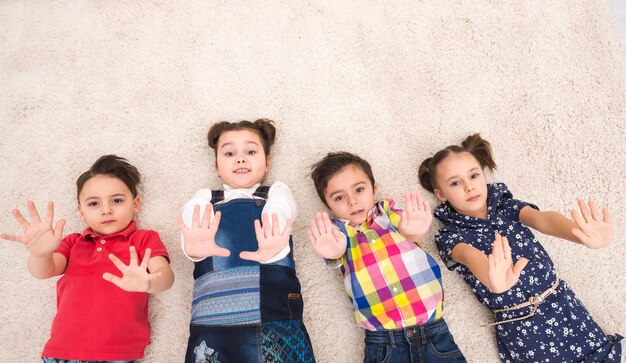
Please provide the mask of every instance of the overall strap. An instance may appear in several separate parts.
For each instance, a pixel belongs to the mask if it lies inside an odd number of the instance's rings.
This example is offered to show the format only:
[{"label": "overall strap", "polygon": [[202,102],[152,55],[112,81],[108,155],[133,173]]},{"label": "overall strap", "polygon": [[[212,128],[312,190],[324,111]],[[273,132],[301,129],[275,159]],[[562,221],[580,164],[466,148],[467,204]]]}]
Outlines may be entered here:
[{"label": "overall strap", "polygon": [[270,187],[269,186],[261,185],[263,186],[259,186],[253,194],[253,196],[258,197],[263,199],[267,199]]},{"label": "overall strap", "polygon": [[213,205],[224,200],[224,191],[222,190],[213,190],[212,193],[212,197],[210,203]]}]

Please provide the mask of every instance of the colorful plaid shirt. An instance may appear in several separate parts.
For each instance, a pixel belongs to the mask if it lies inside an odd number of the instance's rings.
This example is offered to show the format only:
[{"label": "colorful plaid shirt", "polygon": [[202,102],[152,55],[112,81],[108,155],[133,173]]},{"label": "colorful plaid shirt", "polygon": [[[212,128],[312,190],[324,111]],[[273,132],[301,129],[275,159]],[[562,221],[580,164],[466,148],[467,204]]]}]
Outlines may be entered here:
[{"label": "colorful plaid shirt", "polygon": [[[398,226],[401,210],[394,208],[394,199],[386,199],[376,203],[374,208],[369,212],[365,222],[355,226],[344,220],[333,220],[334,224],[347,236],[347,249],[341,259],[335,261],[335,265],[340,265],[344,276],[345,289],[353,304],[355,317],[358,326],[368,330],[390,330],[420,325],[437,320],[442,317],[443,303],[443,293],[440,268],[431,256],[425,252],[419,244],[405,239],[399,232]],[[327,261],[332,267],[333,261]]]}]

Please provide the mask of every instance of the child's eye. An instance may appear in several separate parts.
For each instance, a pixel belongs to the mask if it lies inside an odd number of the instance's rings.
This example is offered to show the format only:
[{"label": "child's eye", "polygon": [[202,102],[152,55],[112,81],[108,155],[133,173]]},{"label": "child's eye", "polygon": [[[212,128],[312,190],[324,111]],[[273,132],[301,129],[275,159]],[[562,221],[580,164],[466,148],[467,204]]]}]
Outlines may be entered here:
[{"label": "child's eye", "polygon": [[338,202],[342,200],[343,200],[343,196],[336,196],[334,199],[334,201]]},{"label": "child's eye", "polygon": [[98,205],[98,202],[94,201],[90,201],[92,202],[88,202],[87,205],[87,206],[92,207],[94,207]]},{"label": "child's eye", "polygon": [[250,150],[249,152],[248,150],[248,155],[253,155],[257,153],[257,151],[255,150]]},{"label": "child's eye", "polygon": [[230,157],[234,155],[234,153],[230,152],[226,152],[223,154],[227,157]]},{"label": "child's eye", "polygon": [[476,174],[472,174],[471,177],[473,179],[475,179],[479,177],[480,175],[480,173],[474,173]]},{"label": "child's eye", "polygon": [[113,201],[114,204],[120,204],[124,202],[124,200],[120,198],[115,198]]},{"label": "child's eye", "polygon": [[460,183],[458,181],[454,181],[450,183],[450,186],[453,187],[458,186]]},{"label": "child's eye", "polygon": [[364,191],[366,189],[363,187],[358,187],[356,190],[357,193],[360,193]]}]

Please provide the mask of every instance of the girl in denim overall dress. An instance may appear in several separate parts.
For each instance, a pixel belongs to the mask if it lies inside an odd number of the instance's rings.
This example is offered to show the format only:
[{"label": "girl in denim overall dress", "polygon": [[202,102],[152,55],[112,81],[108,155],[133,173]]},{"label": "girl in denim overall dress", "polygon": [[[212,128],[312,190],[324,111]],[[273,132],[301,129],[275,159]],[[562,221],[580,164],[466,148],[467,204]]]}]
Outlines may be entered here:
[{"label": "girl in denim overall dress", "polygon": [[275,128],[271,120],[261,119],[254,122],[242,121],[236,123],[222,122],[213,125],[208,132],[209,146],[215,150],[217,171],[224,184],[224,190],[200,189],[186,205],[179,223],[182,233],[181,246],[184,252],[195,264],[190,334],[185,362],[315,362],[308,334],[302,321],[303,303],[292,252],[293,244],[290,236],[292,221],[296,218],[297,206],[289,189],[283,182],[276,182],[270,187],[260,185],[269,169],[269,153],[275,137]]},{"label": "girl in denim overall dress", "polygon": [[503,183],[487,184],[483,173],[484,167],[494,171],[496,166],[489,143],[476,134],[466,138],[462,144],[449,146],[423,162],[419,170],[420,184],[443,202],[435,209],[435,215],[444,225],[435,236],[440,255],[448,268],[457,271],[470,286],[478,300],[494,312],[496,335],[500,358],[504,362],[619,362],[623,352],[624,339],[619,335],[606,335],[593,319],[566,282],[562,280],[549,256],[528,227],[593,248],[605,247],[611,243],[614,227],[606,208],[600,214],[594,202],[578,201],[581,216],[575,209],[571,211],[573,221],[556,212],[542,212],[535,206],[516,199]]}]

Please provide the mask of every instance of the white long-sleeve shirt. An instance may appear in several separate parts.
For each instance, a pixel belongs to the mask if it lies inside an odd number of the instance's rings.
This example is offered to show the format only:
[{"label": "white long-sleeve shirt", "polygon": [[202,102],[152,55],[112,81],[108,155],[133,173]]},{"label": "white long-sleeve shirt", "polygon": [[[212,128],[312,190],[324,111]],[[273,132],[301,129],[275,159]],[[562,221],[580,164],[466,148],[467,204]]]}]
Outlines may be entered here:
[{"label": "white long-sleeve shirt", "polygon": [[[283,182],[277,181],[270,187],[267,200],[262,212],[270,217],[270,223],[272,223],[271,215],[275,213],[278,218],[279,227],[281,231],[285,228],[287,219],[291,219],[293,223],[297,217],[297,205],[294,197],[287,185]],[[200,219],[202,219],[205,211],[206,205],[212,200],[212,191],[209,189],[200,189],[195,194],[185,205],[183,211],[183,220],[186,226],[190,228],[192,224],[193,211],[196,205],[200,205]],[[224,203],[234,199],[238,199],[242,198],[253,199],[253,194],[260,185],[259,182],[252,187],[247,189],[236,189],[224,184],[224,200],[218,204]],[[269,260],[261,263],[271,263],[280,260],[289,254],[291,246],[287,245],[283,250]],[[181,233],[181,247],[186,257],[195,262],[204,260],[204,258],[194,259],[186,254],[184,244],[184,237]],[[215,213],[211,209],[211,222]]]}]

